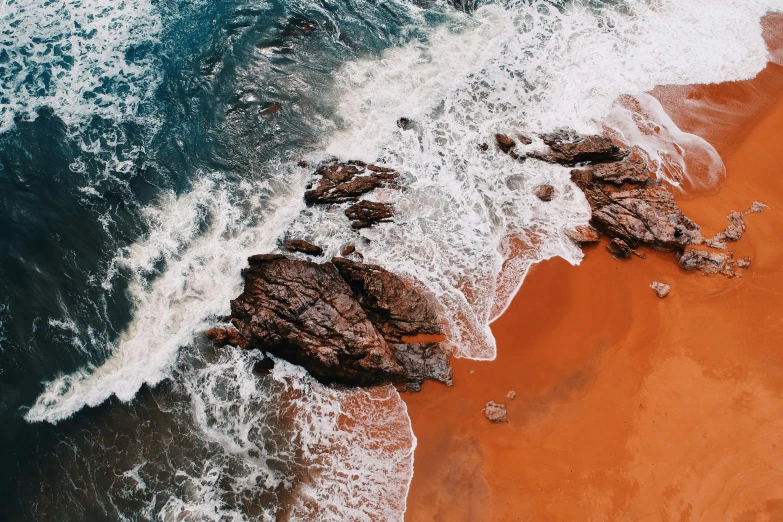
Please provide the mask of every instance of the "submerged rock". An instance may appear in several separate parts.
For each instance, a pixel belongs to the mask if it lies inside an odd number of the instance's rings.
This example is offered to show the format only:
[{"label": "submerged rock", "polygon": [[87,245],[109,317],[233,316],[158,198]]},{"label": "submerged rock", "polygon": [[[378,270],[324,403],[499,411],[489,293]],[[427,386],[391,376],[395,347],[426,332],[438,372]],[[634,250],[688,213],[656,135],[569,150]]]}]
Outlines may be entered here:
[{"label": "submerged rock", "polygon": [[[406,343],[403,338],[424,334],[441,334],[437,304],[433,298],[413,282],[404,280],[380,267],[358,263],[339,258],[322,264],[288,258],[282,255],[258,255],[249,258],[249,267],[243,271],[245,285],[243,293],[231,303],[231,322],[239,335],[232,338],[243,342],[236,345],[249,349],[259,349],[304,367],[320,382],[364,386],[390,382],[411,390],[419,389],[424,378],[451,384],[451,372],[446,351],[440,343]],[[224,338],[214,334],[211,338]]]},{"label": "submerged rock", "polygon": [[662,299],[666,297],[671,291],[670,285],[663,283],[655,281],[650,286],[657,296]]},{"label": "submerged rock", "polygon": [[498,404],[493,401],[489,401],[482,410],[486,418],[493,423],[497,423],[508,422],[506,408],[504,404]]},{"label": "submerged rock", "polygon": [[323,255],[323,249],[320,247],[306,241],[302,240],[290,240],[285,245],[285,249],[289,251],[302,253],[315,256],[319,256]]},{"label": "submerged rock", "polygon": [[361,196],[379,187],[399,188],[395,181],[400,175],[391,169],[358,161],[344,162],[334,162],[323,165],[316,170],[316,175],[321,177],[316,187],[305,192],[305,200],[308,205],[316,204],[339,203],[355,201]]},{"label": "submerged rock", "polygon": [[553,198],[555,190],[553,186],[549,185],[540,185],[535,191],[535,195],[541,200],[547,202],[551,201]]},{"label": "submerged rock", "polygon": [[352,221],[352,228],[357,229],[369,227],[377,223],[389,222],[393,216],[394,210],[390,204],[375,202],[363,200],[351,206],[345,210],[345,215]]}]

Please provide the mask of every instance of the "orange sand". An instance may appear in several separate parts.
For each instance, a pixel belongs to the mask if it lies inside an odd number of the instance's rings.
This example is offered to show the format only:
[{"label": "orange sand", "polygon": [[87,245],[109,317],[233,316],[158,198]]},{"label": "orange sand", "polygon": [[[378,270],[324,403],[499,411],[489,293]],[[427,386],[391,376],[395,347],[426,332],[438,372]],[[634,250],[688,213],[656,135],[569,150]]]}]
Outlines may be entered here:
[{"label": "orange sand", "polygon": [[[772,208],[747,216],[747,233],[733,248],[739,256],[750,255],[754,262],[743,278],[733,279],[682,272],[670,255],[647,251],[647,260],[614,261],[601,245],[587,251],[584,262],[576,268],[557,258],[534,267],[508,311],[492,327],[498,342],[498,359],[492,362],[454,360],[454,388],[428,383],[420,394],[404,394],[418,442],[406,521],[430,521],[778,521],[783,520],[783,148],[783,68],[772,63],[756,80],[715,86],[657,88],[654,92],[681,129],[701,135],[716,145],[727,166],[727,181],[718,194],[681,201],[685,213],[703,226],[705,237],[724,228],[729,211],[746,209],[757,198]],[[489,399],[507,404],[509,424],[493,425],[484,419],[480,410]],[[660,301],[648,286],[654,280],[670,283],[673,293]],[[701,103],[676,102],[686,92]],[[509,389],[517,392],[516,400],[504,398]]]}]

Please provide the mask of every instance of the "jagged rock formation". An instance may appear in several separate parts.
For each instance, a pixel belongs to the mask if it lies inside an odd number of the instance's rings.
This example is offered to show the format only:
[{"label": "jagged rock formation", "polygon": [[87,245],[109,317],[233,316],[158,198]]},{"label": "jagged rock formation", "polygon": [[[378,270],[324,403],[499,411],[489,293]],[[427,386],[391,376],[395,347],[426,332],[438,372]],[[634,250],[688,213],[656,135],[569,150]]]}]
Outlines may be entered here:
[{"label": "jagged rock formation", "polygon": [[565,165],[573,165],[584,162],[595,162],[618,161],[628,155],[628,151],[617,146],[608,138],[600,136],[585,136],[569,131],[561,131],[553,133],[539,135],[544,143],[548,146],[548,150],[540,151],[533,151],[527,154],[528,157],[537,159],[552,163],[557,163]]},{"label": "jagged rock formation", "polygon": [[287,258],[282,255],[259,255],[249,258],[249,267],[243,271],[245,286],[243,293],[231,303],[231,323],[235,329],[212,329],[208,335],[212,340],[249,349],[259,349],[304,367],[321,382],[363,386],[391,382],[404,389],[418,390],[425,378],[451,384],[451,372],[446,351],[439,342],[416,342],[415,337],[423,334],[436,335],[441,333],[438,306],[432,297],[418,286],[374,265],[367,265],[340,258],[321,264]]},{"label": "jagged rock formation", "polygon": [[685,270],[699,270],[706,275],[718,274],[719,273],[727,277],[735,277],[740,276],[737,269],[740,268],[745,269],[749,267],[751,262],[749,257],[738,259],[734,258],[733,252],[729,251],[725,252],[710,252],[705,250],[695,249],[690,249],[678,255],[679,266]]},{"label": "jagged rock formation", "polygon": [[395,181],[400,175],[391,169],[358,161],[343,162],[333,162],[320,166],[316,171],[316,175],[321,177],[316,186],[305,192],[305,200],[308,205],[342,203],[350,201],[356,201],[360,196],[380,187],[400,188]]},{"label": "jagged rock formation", "polygon": [[639,152],[632,153],[613,144],[610,139],[599,136],[583,136],[567,131],[540,135],[549,150],[529,152],[528,157],[570,166],[579,163],[587,163],[587,167],[571,170],[571,179],[584,193],[592,211],[590,225],[566,233],[579,247],[597,243],[599,233],[611,239],[606,249],[616,258],[627,258],[632,254],[645,257],[634,249],[643,246],[661,251],[674,252],[682,268],[688,270],[701,270],[707,274],[720,273],[729,277],[738,276],[737,268],[747,268],[751,262],[748,258],[735,260],[732,252],[715,253],[704,250],[685,250],[688,246],[704,244],[710,247],[725,250],[727,241],[737,241],[745,231],[744,216],[752,212],[760,212],[765,205],[756,201],[745,213],[734,212],[728,216],[729,224],[726,230],[707,240],[702,237],[700,227],[683,214],[669,191],[651,175],[647,165]]},{"label": "jagged rock formation", "polygon": [[394,214],[394,208],[389,204],[362,200],[346,209],[345,214],[352,222],[352,228],[357,229],[369,227],[377,223],[389,222]]},{"label": "jagged rock formation", "polygon": [[303,240],[290,240],[285,245],[285,249],[292,252],[298,252],[303,253],[308,255],[319,256],[323,255],[323,249],[318,246]]}]

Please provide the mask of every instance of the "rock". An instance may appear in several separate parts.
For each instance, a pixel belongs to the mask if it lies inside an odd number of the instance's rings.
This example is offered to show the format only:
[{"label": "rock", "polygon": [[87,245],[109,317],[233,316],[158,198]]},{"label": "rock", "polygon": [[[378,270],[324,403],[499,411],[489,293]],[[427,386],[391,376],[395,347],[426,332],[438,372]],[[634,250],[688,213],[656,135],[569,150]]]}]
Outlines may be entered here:
[{"label": "rock", "polygon": [[479,147],[482,151],[486,151],[489,149],[489,145],[486,143],[481,143],[479,146]]},{"label": "rock", "polygon": [[439,317],[439,306],[432,296],[410,281],[398,277],[379,266],[359,263],[343,258],[334,258],[332,262],[351,289],[370,320],[387,340],[401,342],[403,338],[422,334],[437,335],[442,333]]},{"label": "rock", "polygon": [[343,257],[351,254],[355,252],[356,248],[354,245],[349,245],[344,248],[341,253]]},{"label": "rock", "polygon": [[762,212],[763,208],[768,208],[768,206],[767,205],[763,203],[758,201],[754,201],[748,211],[745,212],[745,214],[750,213],[758,213]]},{"label": "rock", "polygon": [[737,272],[737,268],[746,268],[750,266],[750,258],[744,258],[740,260],[735,260],[731,251],[717,253],[696,249],[691,249],[682,253],[679,257],[679,266],[685,270],[700,270],[706,275],[718,274],[719,273],[727,277],[736,277],[741,275]]},{"label": "rock", "polygon": [[551,201],[554,195],[555,190],[553,186],[549,185],[540,185],[535,191],[535,195],[541,200],[547,202]]},{"label": "rock", "polygon": [[441,332],[438,307],[433,297],[412,281],[404,280],[382,268],[338,258],[323,264],[287,258],[281,255],[258,255],[249,258],[249,267],[244,270],[245,284],[243,293],[231,303],[231,321],[244,341],[241,346],[248,349],[259,349],[303,367],[321,382],[365,386],[389,382],[413,390],[418,389],[425,378],[451,384],[451,376],[447,353],[440,343],[404,343],[402,337]]},{"label": "rock", "polygon": [[218,327],[207,330],[204,335],[211,340],[215,346],[222,347],[229,345],[240,347],[245,347],[247,343],[246,338],[237,330],[233,328],[227,328]]},{"label": "rock", "polygon": [[606,247],[608,252],[616,259],[621,258],[627,258],[631,256],[632,250],[622,239],[617,238],[613,238]]},{"label": "rock", "polygon": [[394,212],[392,205],[364,200],[353,205],[345,210],[345,215],[353,222],[351,227],[357,229],[369,227],[377,223],[390,222]]},{"label": "rock", "polygon": [[404,130],[408,130],[412,128],[413,128],[413,123],[410,119],[403,117],[402,117],[397,120],[397,125],[400,129]]},{"label": "rock", "polygon": [[513,138],[507,135],[498,133],[495,136],[496,143],[499,149],[506,154],[510,154],[512,150],[516,147],[516,143]]},{"label": "rock", "polygon": [[482,411],[487,419],[493,423],[497,423],[508,422],[506,414],[506,408],[504,404],[498,404],[493,401],[489,401],[485,406]]},{"label": "rock", "polygon": [[657,296],[662,299],[666,297],[670,292],[670,285],[655,281],[650,286]]},{"label": "rock", "polygon": [[516,136],[520,143],[524,145],[528,145],[532,144],[533,140],[525,134],[519,133]]},{"label": "rock", "polygon": [[514,390],[510,390],[507,394],[506,397],[513,400],[516,396],[516,392]]},{"label": "rock", "polygon": [[560,131],[541,135],[542,140],[550,149],[545,151],[535,151],[528,153],[528,157],[539,159],[547,162],[568,165],[585,162],[594,162],[617,161],[628,155],[628,151],[618,147],[608,138],[596,135],[587,136],[568,131]]},{"label": "rock", "polygon": [[641,245],[658,250],[675,252],[683,250],[687,245],[701,243],[700,227],[687,218],[678,207],[671,193],[663,187],[651,180],[640,186],[628,189],[621,189],[610,183],[605,183],[595,179],[590,171],[582,170],[574,170],[571,174],[572,181],[583,190],[592,210],[591,224],[600,232],[612,238],[620,238],[633,249]]},{"label": "rock", "polygon": [[263,357],[254,363],[253,368],[253,373],[257,375],[269,375],[274,367],[274,362],[271,358]]},{"label": "rock", "polygon": [[285,249],[292,252],[298,252],[303,253],[308,255],[319,256],[323,255],[323,249],[320,247],[306,241],[302,240],[290,240],[285,245]]},{"label": "rock", "polygon": [[597,231],[590,225],[578,226],[574,229],[565,231],[566,236],[576,243],[578,246],[582,247],[595,245],[599,243],[600,237]]},{"label": "rock", "polygon": [[263,116],[267,116],[277,114],[282,108],[280,103],[275,102],[267,105],[263,110],[259,111],[259,115]]},{"label": "rock", "polygon": [[646,162],[640,157],[628,158],[618,162],[602,163],[593,165],[589,169],[592,174],[593,179],[612,183],[619,186],[626,183],[638,184],[643,183],[650,179],[650,174]]},{"label": "rock", "polygon": [[340,203],[357,200],[360,196],[380,187],[400,188],[395,181],[400,175],[391,169],[356,161],[343,163],[335,162],[320,166],[315,173],[321,177],[315,188],[305,192],[305,200],[308,205],[317,204]]}]

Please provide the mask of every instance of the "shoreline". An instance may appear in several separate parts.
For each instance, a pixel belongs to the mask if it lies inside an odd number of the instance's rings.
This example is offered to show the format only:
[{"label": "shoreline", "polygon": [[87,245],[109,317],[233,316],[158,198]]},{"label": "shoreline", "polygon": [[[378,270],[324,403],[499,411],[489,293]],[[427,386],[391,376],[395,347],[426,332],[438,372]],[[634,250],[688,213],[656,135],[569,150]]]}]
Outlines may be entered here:
[{"label": "shoreline", "polygon": [[[783,157],[774,147],[783,137],[783,68],[771,62],[755,79],[711,86],[658,87],[651,92],[681,129],[701,136],[718,148],[727,170],[726,182],[716,194],[684,197],[675,194],[684,213],[704,226],[705,237],[724,229],[729,212],[745,210],[756,198],[770,207],[746,220],[748,230],[740,242],[730,245],[738,257],[750,255],[754,262],[742,278],[730,279],[683,272],[669,254],[643,250],[648,259],[615,260],[604,251],[605,242],[586,250],[584,262],[575,268],[560,258],[534,265],[507,311],[491,325],[499,349],[493,362],[453,359],[455,388],[426,384],[423,393],[404,395],[417,441],[413,478],[409,490],[406,520],[550,520],[619,519],[623,520],[724,519],[730,516],[783,515],[783,472],[774,469],[775,450],[783,431],[778,412],[783,411],[783,358],[774,342],[783,338],[783,277],[783,244],[774,234],[783,224],[783,184],[778,176]],[[509,424],[494,425],[485,420],[480,410],[489,399],[507,404]],[[781,16],[765,17],[765,36],[775,57]],[[654,280],[671,284],[672,294],[660,301],[648,286]],[[509,389],[517,392],[514,400],[504,398]]]}]

